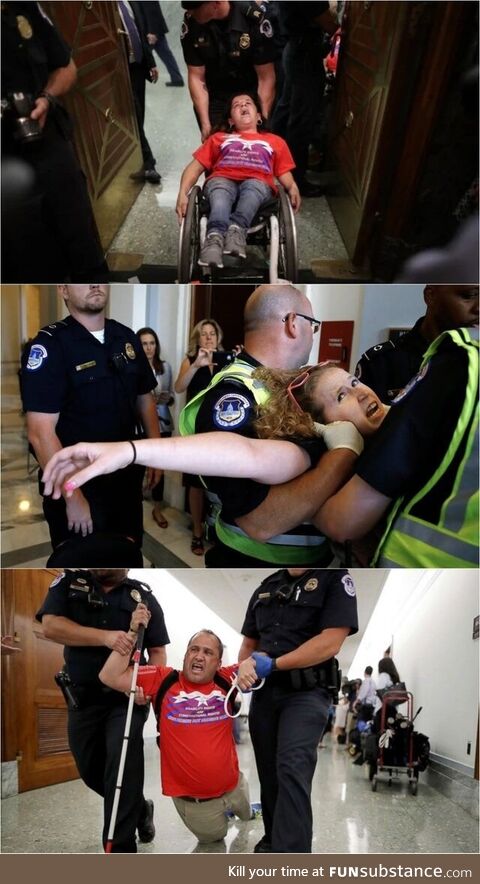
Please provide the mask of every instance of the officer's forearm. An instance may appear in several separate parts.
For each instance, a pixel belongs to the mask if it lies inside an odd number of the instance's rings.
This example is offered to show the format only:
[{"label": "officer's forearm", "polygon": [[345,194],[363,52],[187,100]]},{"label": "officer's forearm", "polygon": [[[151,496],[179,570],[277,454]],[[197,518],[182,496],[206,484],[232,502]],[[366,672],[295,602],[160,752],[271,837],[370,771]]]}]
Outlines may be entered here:
[{"label": "officer's forearm", "polygon": [[391,502],[389,498],[374,489],[358,476],[354,475],[338,492],[327,500],[315,515],[313,519],[315,525],[327,536],[333,540],[341,542],[363,538],[381,519]]},{"label": "officer's forearm", "polygon": [[51,72],[47,81],[42,89],[55,97],[59,97],[68,93],[75,83],[77,78],[77,68],[72,58],[68,65],[63,67],[58,68]]},{"label": "officer's forearm", "polygon": [[137,411],[147,438],[160,438],[160,426],[153,396],[149,393],[137,397]]},{"label": "officer's forearm", "polygon": [[275,96],[275,69],[273,63],[255,67],[258,79],[258,86],[257,90],[262,110],[263,117],[268,120]]},{"label": "officer's forearm", "polygon": [[266,498],[256,509],[236,520],[237,525],[255,540],[266,541],[272,536],[293,529],[306,520],[311,520],[325,501],[334,494],[351,475],[357,458],[353,451],[341,448],[327,452],[323,455],[315,468],[294,479],[287,483],[274,486],[270,489]]},{"label": "officer's forearm", "polygon": [[192,101],[199,118],[202,129],[209,127],[209,95],[205,79],[205,73],[192,72],[190,68],[188,70],[188,85]]},{"label": "officer's forearm", "polygon": [[320,634],[310,639],[301,645],[296,649],[286,654],[282,655],[276,659],[276,668],[280,671],[309,667],[326,661],[338,654],[345,639],[349,633],[349,628],[331,628],[325,630]]},{"label": "officer's forearm", "polygon": [[238,657],[238,661],[241,662],[251,656],[252,653],[257,649],[258,645],[258,640],[253,638],[244,637],[239,651]]},{"label": "officer's forearm", "polygon": [[34,450],[36,458],[42,470],[54,454],[58,451],[62,449],[62,445],[58,437],[55,432],[55,426],[58,419],[58,415],[41,415],[27,411],[27,437]]},{"label": "officer's forearm", "polygon": [[54,615],[44,615],[42,619],[43,632],[46,638],[59,643],[73,647],[88,646],[93,646],[102,647],[107,646],[106,635],[108,631],[91,627],[82,626],[65,617]]},{"label": "officer's forearm", "polygon": [[166,650],[165,646],[157,646],[159,647],[147,648],[149,666],[150,665],[161,666],[165,666],[167,662]]}]

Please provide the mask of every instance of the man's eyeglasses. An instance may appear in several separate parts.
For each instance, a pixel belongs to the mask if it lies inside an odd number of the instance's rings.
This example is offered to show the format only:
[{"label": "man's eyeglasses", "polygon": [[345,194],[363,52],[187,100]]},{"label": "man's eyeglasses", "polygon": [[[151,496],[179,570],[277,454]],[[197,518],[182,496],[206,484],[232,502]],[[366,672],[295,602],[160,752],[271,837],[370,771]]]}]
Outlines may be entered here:
[{"label": "man's eyeglasses", "polygon": [[289,316],[293,315],[297,316],[306,320],[311,323],[312,329],[312,333],[315,334],[318,332],[321,324],[321,321],[309,316],[299,313],[293,311],[284,317],[282,321],[286,322]]}]

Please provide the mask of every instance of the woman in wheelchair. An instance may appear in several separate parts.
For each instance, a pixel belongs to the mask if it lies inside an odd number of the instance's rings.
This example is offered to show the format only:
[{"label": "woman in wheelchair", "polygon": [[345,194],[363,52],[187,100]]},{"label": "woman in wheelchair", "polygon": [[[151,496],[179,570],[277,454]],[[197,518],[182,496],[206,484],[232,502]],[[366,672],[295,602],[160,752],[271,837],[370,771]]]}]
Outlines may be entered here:
[{"label": "woman in wheelchair", "polygon": [[207,235],[198,260],[198,265],[223,267],[223,254],[246,258],[246,234],[261,205],[277,193],[275,177],[287,191],[294,213],[300,209],[300,195],[291,172],[295,165],[286,142],[280,137],[261,130],[263,123],[258,96],[243,93],[233,95],[229,102],[224,129],[213,134],[193,153],[194,158],[183,171],[176,206],[179,224],[186,214],[189,192],[203,173],[207,174],[204,193],[209,202],[210,210],[207,225]]},{"label": "woman in wheelchair", "polygon": [[331,362],[307,367],[300,375],[295,371],[281,371],[259,368],[253,373],[271,392],[270,398],[260,410],[255,426],[259,438],[249,438],[234,433],[210,432],[186,437],[107,443],[80,443],[57,452],[46,466],[43,477],[45,492],[57,499],[64,492],[67,496],[91,478],[124,468],[133,462],[167,470],[193,470],[199,474],[251,479],[267,484],[279,484],[294,478],[311,467],[311,447],[301,447],[298,440],[311,439],[317,457],[326,448],[350,448],[358,456],[363,448],[363,439],[375,434],[390,408],[382,404],[374,392]]}]

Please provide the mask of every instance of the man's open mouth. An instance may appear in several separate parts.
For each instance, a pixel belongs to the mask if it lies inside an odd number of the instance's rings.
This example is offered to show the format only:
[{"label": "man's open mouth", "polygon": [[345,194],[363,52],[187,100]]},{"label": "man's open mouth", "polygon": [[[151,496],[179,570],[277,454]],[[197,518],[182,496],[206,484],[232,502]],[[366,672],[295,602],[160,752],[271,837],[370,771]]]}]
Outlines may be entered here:
[{"label": "man's open mouth", "polygon": [[204,666],[203,668],[203,664],[195,662],[193,663],[192,664],[192,671],[195,672],[203,672]]}]

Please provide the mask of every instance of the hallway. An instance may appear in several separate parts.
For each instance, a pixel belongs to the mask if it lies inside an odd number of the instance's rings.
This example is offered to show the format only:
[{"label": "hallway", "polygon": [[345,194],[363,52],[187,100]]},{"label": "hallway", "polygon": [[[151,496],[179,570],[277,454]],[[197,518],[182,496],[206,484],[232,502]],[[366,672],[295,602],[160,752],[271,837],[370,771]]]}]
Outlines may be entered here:
[{"label": "hallway", "polygon": [[[188,88],[168,88],[164,85],[169,75],[156,55],[158,61],[159,79],[157,85],[147,84],[145,130],[163,179],[159,186],[145,185],[112,243],[108,253],[109,266],[113,270],[130,270],[143,264],[177,266],[178,222],[174,212],[181,173],[191,158],[191,154],[200,144],[199,132],[195,120]],[[312,260],[338,263],[335,275],[340,276],[340,266],[344,264],[344,273],[348,275],[348,257],[325,197],[305,199],[300,214],[296,218],[300,269],[310,271]],[[168,41],[186,81],[186,69],[180,44],[181,11],[178,3],[166,3],[164,12],[169,28]]]},{"label": "hallway", "polygon": [[[376,794],[371,791],[366,767],[353,766],[349,755],[327,735],[324,749],[318,750],[318,763],[313,785],[314,840],[313,853],[382,853],[476,853],[478,849],[478,822],[463,809],[428,785],[428,774],[421,775],[417,797],[410,796],[404,777],[390,787],[380,781]],[[102,801],[79,780],[32,791],[5,799],[2,803],[2,853],[102,853],[98,839],[102,818]],[[261,820],[231,822],[225,842],[201,847],[194,837],[181,823],[171,801],[160,793],[157,748],[154,739],[146,740],[146,796],[154,800],[157,835],[153,844],[139,844],[139,853],[250,853],[263,832]],[[240,767],[249,779],[251,802],[259,801],[259,787],[249,735],[244,729],[239,750]]]}]

